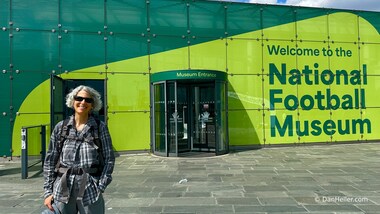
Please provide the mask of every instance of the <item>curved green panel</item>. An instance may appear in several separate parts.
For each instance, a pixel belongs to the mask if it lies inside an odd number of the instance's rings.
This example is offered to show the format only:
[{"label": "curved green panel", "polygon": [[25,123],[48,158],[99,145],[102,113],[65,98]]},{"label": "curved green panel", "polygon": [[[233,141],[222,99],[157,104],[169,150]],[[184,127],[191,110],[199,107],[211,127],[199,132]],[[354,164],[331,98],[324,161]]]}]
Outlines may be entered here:
[{"label": "curved green panel", "polygon": [[358,15],[363,18],[367,20],[377,31],[379,34],[380,32],[380,13],[378,12],[362,11],[364,12],[358,12]]}]

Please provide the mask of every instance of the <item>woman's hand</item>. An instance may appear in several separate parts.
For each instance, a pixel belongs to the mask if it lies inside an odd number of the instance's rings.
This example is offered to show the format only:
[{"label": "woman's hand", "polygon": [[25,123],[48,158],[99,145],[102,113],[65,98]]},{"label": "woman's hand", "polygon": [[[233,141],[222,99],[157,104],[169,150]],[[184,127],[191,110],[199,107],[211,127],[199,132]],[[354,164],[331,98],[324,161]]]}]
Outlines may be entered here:
[{"label": "woman's hand", "polygon": [[48,196],[46,199],[45,197],[44,204],[49,210],[54,211],[54,209],[52,205],[53,199],[53,195]]}]

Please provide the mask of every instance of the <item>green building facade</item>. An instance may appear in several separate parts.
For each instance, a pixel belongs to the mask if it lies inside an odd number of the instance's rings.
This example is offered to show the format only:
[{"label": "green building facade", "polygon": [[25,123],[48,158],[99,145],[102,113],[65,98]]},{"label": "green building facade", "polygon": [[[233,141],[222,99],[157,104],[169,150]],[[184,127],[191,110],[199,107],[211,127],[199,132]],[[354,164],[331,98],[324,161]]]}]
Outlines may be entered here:
[{"label": "green building facade", "polygon": [[[0,0],[0,156],[16,156],[21,154],[21,127],[54,123],[69,114],[65,109],[62,100],[70,88],[80,84],[89,84],[102,92],[105,105],[99,116],[108,123],[116,151],[150,150],[154,152],[161,150],[165,156],[175,148],[176,152],[195,150],[205,151],[228,152],[228,147],[262,147],[276,145],[295,145],[315,143],[361,143],[380,140],[380,103],[377,97],[380,90],[380,13],[376,12],[211,1],[175,0],[84,0],[74,1],[52,0]],[[211,111],[211,115],[202,122],[202,110]],[[39,154],[37,146],[31,153]],[[203,145],[204,139],[212,144]]]}]

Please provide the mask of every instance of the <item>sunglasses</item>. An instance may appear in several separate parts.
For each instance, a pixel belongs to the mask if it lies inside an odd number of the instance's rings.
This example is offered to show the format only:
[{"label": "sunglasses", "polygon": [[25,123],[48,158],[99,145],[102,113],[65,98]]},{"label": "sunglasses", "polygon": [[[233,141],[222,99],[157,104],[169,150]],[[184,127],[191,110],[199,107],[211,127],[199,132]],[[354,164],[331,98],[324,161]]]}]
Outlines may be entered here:
[{"label": "sunglasses", "polygon": [[77,101],[82,102],[84,99],[86,103],[93,103],[94,101],[94,99],[92,98],[87,98],[79,96],[74,96],[74,100]]}]

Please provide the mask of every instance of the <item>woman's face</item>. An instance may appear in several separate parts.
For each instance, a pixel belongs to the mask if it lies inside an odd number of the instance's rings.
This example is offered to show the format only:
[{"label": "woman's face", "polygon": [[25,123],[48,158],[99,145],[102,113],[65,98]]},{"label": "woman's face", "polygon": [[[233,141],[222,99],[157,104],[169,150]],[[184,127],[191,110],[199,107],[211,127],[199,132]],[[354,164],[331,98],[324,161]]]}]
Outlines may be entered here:
[{"label": "woman's face", "polygon": [[81,91],[79,91],[75,97],[74,95],[74,109],[76,114],[83,115],[88,115],[92,109],[93,107],[93,99],[90,95],[90,94],[83,90]]}]

